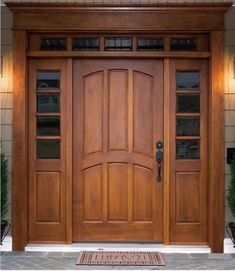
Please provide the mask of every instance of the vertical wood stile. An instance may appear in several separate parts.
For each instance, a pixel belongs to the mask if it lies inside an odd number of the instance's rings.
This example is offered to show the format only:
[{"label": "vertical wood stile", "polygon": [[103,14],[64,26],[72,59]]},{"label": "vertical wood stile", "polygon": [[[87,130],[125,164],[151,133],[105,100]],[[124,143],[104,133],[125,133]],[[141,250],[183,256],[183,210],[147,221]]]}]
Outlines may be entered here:
[{"label": "vertical wood stile", "polygon": [[[133,113],[133,102],[134,104],[133,95],[133,81],[134,83],[133,76],[133,70],[128,71],[128,126],[127,124],[128,130],[128,151],[130,154],[133,150],[133,122],[134,124],[133,118],[134,114]],[[133,165],[130,163],[128,163],[128,221],[129,223],[133,222],[133,174]]]},{"label": "vertical wood stile", "polygon": [[12,226],[13,246],[13,250],[24,250],[24,248],[27,243],[28,234],[27,229],[27,220],[28,222],[27,209],[28,199],[27,195],[28,191],[27,178],[27,84],[26,86],[27,78],[26,69],[27,63],[26,59],[27,41],[27,34],[25,30],[14,30],[13,49],[13,105],[14,103],[13,112],[13,167],[12,196],[13,200],[12,207]]},{"label": "vertical wood stile", "polygon": [[211,87],[209,101],[210,99],[209,126],[209,138],[210,142],[209,157],[209,230],[209,241],[212,252],[216,253],[223,252],[224,230],[224,31],[212,31],[211,36],[211,62],[210,68],[211,76],[210,85]]},{"label": "vertical wood stile", "polygon": [[[109,150],[109,122],[108,116],[109,112],[109,87],[110,89],[109,82],[109,74],[107,69],[104,70],[103,79],[103,124],[102,122],[103,128],[102,126],[103,132],[103,153],[107,153]],[[109,167],[108,163],[104,163],[103,166],[103,221],[106,222],[108,221],[108,211],[109,206],[108,202],[109,200],[108,196],[109,192],[108,188],[109,176]]]},{"label": "vertical wood stile", "polygon": [[163,196],[163,240],[164,244],[169,244],[170,240],[169,239],[169,219],[170,215],[169,200],[169,190],[170,192],[169,185],[169,180],[170,176],[169,174],[169,170],[170,160],[169,162],[170,154],[170,120],[170,84],[169,86],[170,78],[170,60],[165,58],[164,63],[164,106],[163,104],[164,108],[163,110],[164,114],[163,119],[164,117],[164,166],[163,173],[164,177]]},{"label": "vertical wood stile", "polygon": [[73,147],[72,140],[72,108],[73,92],[73,62],[71,58],[67,60],[67,68],[66,93],[67,111],[66,109],[67,114],[66,115],[67,119],[66,123],[67,135],[67,165],[66,169],[67,175],[67,186],[66,188],[67,194],[66,198],[67,202],[67,211],[66,209],[67,219],[66,225],[67,233],[67,243],[72,243],[72,158],[73,160],[72,153],[72,145]]}]

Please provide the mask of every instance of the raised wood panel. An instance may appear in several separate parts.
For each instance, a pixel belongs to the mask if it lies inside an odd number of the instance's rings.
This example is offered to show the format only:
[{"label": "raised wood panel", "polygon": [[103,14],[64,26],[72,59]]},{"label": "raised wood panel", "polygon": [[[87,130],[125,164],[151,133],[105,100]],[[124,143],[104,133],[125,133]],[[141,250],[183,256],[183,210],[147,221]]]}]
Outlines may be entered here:
[{"label": "raised wood panel", "polygon": [[108,165],[108,221],[126,221],[127,223],[128,217],[128,165],[124,163],[112,163]]},{"label": "raised wood panel", "polygon": [[142,73],[134,71],[133,82],[133,92],[134,122],[133,140],[134,148],[134,152],[138,152],[151,157],[153,152],[153,84],[153,80],[152,76]]},{"label": "raised wood panel", "polygon": [[153,218],[153,174],[151,169],[145,168],[140,166],[134,165],[133,184],[133,205],[134,203],[133,212],[133,220],[136,222],[152,222]]},{"label": "raised wood panel", "polygon": [[[60,59],[49,61],[46,59],[39,60],[30,60],[29,67],[29,108],[28,106],[29,121],[28,130],[29,128],[28,139],[29,157],[28,166],[29,170],[28,179],[28,193],[29,197],[28,206],[28,217],[29,223],[28,238],[29,242],[65,242],[67,238],[66,224],[70,222],[67,219],[67,203],[69,200],[67,194],[69,190],[69,186],[67,166],[67,137],[69,137],[69,133],[67,130],[67,113],[70,113],[66,110],[67,106],[66,99],[67,81],[66,70],[67,64],[66,60]],[[37,111],[36,100],[36,86],[37,70],[60,70],[60,107],[61,111],[60,118],[61,133],[60,140],[60,159],[37,159],[36,150],[36,118],[35,116]],[[48,136],[42,137],[40,138],[43,139],[48,138]]]},{"label": "raised wood panel", "polygon": [[83,183],[84,181],[83,188],[84,186],[83,195],[83,221],[102,221],[103,216],[102,215],[103,190],[102,181],[102,167],[103,166],[100,165],[84,170],[83,175]]},{"label": "raised wood panel", "polygon": [[[73,124],[74,130],[73,136],[74,152],[74,182],[73,205],[73,240],[77,241],[82,240],[104,240],[108,241],[117,240],[121,241],[134,240],[162,240],[162,185],[152,180],[156,174],[156,166],[153,157],[155,140],[162,138],[162,61],[123,60],[75,60],[74,65],[74,120]],[[85,130],[86,115],[89,111],[84,114],[85,101],[84,94],[85,85],[80,78],[85,78],[98,73],[103,75],[103,80],[98,80],[91,90],[96,93],[97,104],[102,104],[102,121],[102,144],[101,151],[84,156],[80,156],[80,150],[84,148],[84,144],[88,143]],[[90,124],[101,113],[96,110],[97,114],[89,117]],[[100,107],[92,101],[96,108]],[[137,140],[137,134],[142,138]],[[136,151],[132,149],[137,145]],[[133,144],[134,139],[138,144]],[[83,173],[87,171],[87,177]],[[135,124],[138,129],[134,130]],[[148,120],[144,119],[148,116]]]},{"label": "raised wood panel", "polygon": [[36,222],[60,222],[60,216],[61,208],[60,204],[61,198],[61,191],[60,187],[61,187],[60,173],[58,172],[40,172],[36,173],[36,210],[37,208],[36,215]]},{"label": "raised wood panel", "polygon": [[176,222],[179,223],[186,223],[199,222],[200,218],[199,211],[200,211],[199,198],[199,189],[200,179],[199,173],[191,172],[177,172],[176,175],[176,202],[175,206],[176,210]]},{"label": "raised wood panel", "polygon": [[122,70],[110,70],[108,76],[109,98],[109,150],[126,150],[127,146],[127,118],[128,118],[127,114],[128,98],[127,100],[128,88],[128,73],[126,70],[120,71]]},{"label": "raised wood panel", "polygon": [[[170,243],[175,244],[185,243],[192,244],[204,244],[208,242],[207,228],[208,226],[208,123],[208,75],[208,62],[205,60],[188,60],[170,60],[170,107],[170,167],[169,165],[170,173],[169,193],[170,199]],[[177,70],[181,70],[185,71],[190,70],[196,70],[200,72],[200,88],[198,92],[200,96],[200,159],[194,159],[176,158],[176,72]],[[186,140],[193,137],[188,136],[184,136],[180,138]],[[184,116],[190,116],[190,113],[185,113]],[[191,90],[187,90],[188,94]]]},{"label": "raised wood panel", "polygon": [[85,138],[84,147],[84,155],[85,155],[102,151],[102,129],[103,125],[102,120],[102,106],[103,84],[103,72],[97,72],[85,76],[83,79],[84,89],[84,140]]}]

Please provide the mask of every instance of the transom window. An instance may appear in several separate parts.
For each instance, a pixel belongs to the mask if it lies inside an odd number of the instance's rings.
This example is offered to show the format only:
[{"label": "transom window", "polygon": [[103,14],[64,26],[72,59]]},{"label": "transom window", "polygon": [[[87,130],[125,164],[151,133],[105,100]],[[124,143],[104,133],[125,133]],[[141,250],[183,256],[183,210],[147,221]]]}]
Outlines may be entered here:
[{"label": "transom window", "polygon": [[193,36],[181,35],[158,34],[142,35],[137,34],[133,35],[121,35],[119,34],[115,36],[109,35],[85,34],[64,34],[64,36],[59,34],[51,34],[47,36],[46,35],[42,36],[37,34],[31,34],[30,39],[30,50],[33,51],[153,51],[205,51],[203,52],[209,51],[209,39],[206,34],[202,34]]}]

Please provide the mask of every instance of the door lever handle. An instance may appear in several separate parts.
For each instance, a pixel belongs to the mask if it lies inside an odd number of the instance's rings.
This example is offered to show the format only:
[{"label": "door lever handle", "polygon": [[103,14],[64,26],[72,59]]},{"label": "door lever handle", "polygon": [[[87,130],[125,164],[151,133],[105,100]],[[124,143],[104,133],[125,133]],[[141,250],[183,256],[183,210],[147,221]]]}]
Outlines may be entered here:
[{"label": "door lever handle", "polygon": [[158,182],[162,182],[160,181],[162,180],[161,173],[163,158],[163,152],[159,150],[156,152],[156,159],[158,167],[158,171],[157,180]]},{"label": "door lever handle", "polygon": [[161,174],[162,167],[163,157],[163,152],[161,151],[163,147],[163,143],[162,141],[158,141],[157,143],[156,141],[156,146],[157,150],[156,155],[156,161],[158,166],[158,170],[157,181],[160,182],[161,182],[162,179]]}]

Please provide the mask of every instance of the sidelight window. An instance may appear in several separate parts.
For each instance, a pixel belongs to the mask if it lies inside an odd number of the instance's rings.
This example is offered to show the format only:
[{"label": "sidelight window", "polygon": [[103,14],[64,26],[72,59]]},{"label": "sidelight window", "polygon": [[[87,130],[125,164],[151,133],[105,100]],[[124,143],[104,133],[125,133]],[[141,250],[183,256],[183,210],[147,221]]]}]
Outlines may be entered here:
[{"label": "sidelight window", "polygon": [[36,116],[35,120],[36,124],[36,155],[37,159],[60,159],[60,150],[61,132],[60,99],[60,70],[37,70],[36,87]]},{"label": "sidelight window", "polygon": [[186,70],[188,71],[176,71],[176,130],[176,159],[200,159],[200,71]]}]

